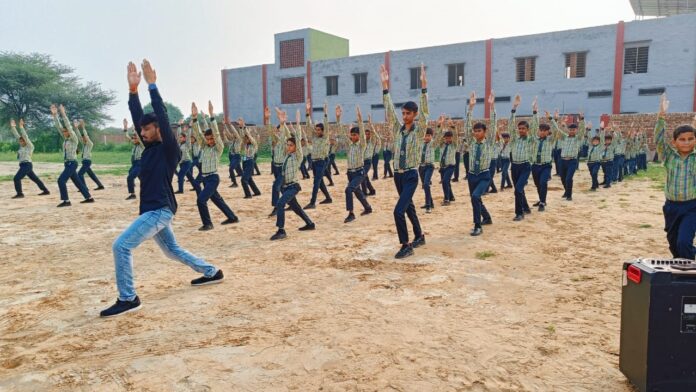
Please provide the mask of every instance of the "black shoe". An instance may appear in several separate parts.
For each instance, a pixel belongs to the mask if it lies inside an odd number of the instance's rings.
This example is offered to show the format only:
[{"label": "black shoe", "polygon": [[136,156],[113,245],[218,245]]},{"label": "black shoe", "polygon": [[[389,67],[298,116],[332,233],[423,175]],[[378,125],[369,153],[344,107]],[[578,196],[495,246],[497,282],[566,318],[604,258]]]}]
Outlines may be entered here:
[{"label": "black shoe", "polygon": [[122,301],[118,299],[115,304],[108,308],[100,312],[100,317],[105,318],[118,316],[127,313],[134,311],[140,308],[141,304],[139,299],[137,296],[131,301]]},{"label": "black shoe", "polygon": [[543,204],[539,204],[538,209],[539,212],[541,212],[545,211],[545,204],[541,203]]},{"label": "black shoe", "polygon": [[514,221],[522,221],[524,219],[524,215],[522,214],[518,215],[517,214],[513,220]]},{"label": "black shoe", "polygon": [[238,184],[234,183],[229,186],[231,188],[237,188],[238,186]]},{"label": "black shoe", "polygon": [[430,207],[426,207],[426,213],[430,214],[432,212],[432,208]]},{"label": "black shoe", "polygon": [[273,208],[272,212],[268,215],[268,217],[272,217],[277,215],[277,208]]},{"label": "black shoe", "polygon": [[332,187],[335,185],[333,184],[335,183],[331,182],[327,185]]},{"label": "black shoe", "polygon": [[57,207],[67,207],[71,206],[71,202],[69,201],[65,201],[61,202],[58,206],[57,204]]},{"label": "black shoe", "polygon": [[332,199],[330,198],[328,198],[324,200],[319,203],[320,204],[330,204],[332,203]]},{"label": "black shoe", "polygon": [[85,199],[79,202],[82,204],[90,203],[94,203],[96,201],[91,197],[86,199]]},{"label": "black shoe", "polygon": [[[188,191],[195,191],[195,188],[192,188]],[[182,193],[183,193],[183,192],[182,191]]]},{"label": "black shoe", "polygon": [[242,198],[246,199],[250,199],[253,197],[250,195],[246,195],[248,196],[245,196]]},{"label": "black shoe", "polygon": [[533,204],[534,207],[538,207],[541,203],[540,201],[537,202]]},{"label": "black shoe", "polygon": [[136,195],[135,194],[131,194],[124,200],[131,200],[136,199]]},{"label": "black shoe", "polygon": [[572,196],[569,196],[567,197],[566,198],[567,201],[572,201],[572,199],[573,201]]},{"label": "black shoe", "polygon": [[422,209],[426,209],[430,207],[426,204],[420,207]]},{"label": "black shoe", "polygon": [[440,205],[444,206],[448,206],[450,205],[450,201],[448,200],[444,200],[442,204]]},{"label": "black shoe", "polygon": [[450,202],[455,202],[455,198],[453,197],[451,197],[450,200]]},{"label": "black shoe", "polygon": [[531,214],[531,210],[529,209],[524,209],[523,212],[525,215],[530,214]]},{"label": "black shoe", "polygon": [[566,193],[565,195],[564,193],[562,196],[562,199],[566,199],[567,197]]},{"label": "black shoe", "polygon": [[339,175],[340,174],[338,171],[333,174],[334,175]]},{"label": "black shoe", "polygon": [[40,193],[37,195],[41,196],[46,195],[50,195],[50,191],[46,189],[47,190],[44,190]]},{"label": "black shoe", "polygon": [[459,182],[459,179],[452,179],[451,182]]},{"label": "black shoe", "polygon": [[254,197],[262,195],[261,194],[261,192],[257,192],[259,193],[254,193],[253,195]]},{"label": "black shoe", "polygon": [[208,231],[213,229],[213,225],[211,224],[206,224],[202,226],[197,230],[202,231]]},{"label": "black shoe", "polygon": [[370,191],[367,195],[371,196],[375,196],[376,194],[376,190],[371,190],[373,191]]},{"label": "black shoe", "polygon": [[316,208],[315,204],[310,202],[310,203],[306,205],[303,209],[306,210],[314,209]]},{"label": "black shoe", "polygon": [[368,207],[368,208],[364,210],[361,214],[361,216],[363,216],[371,214],[373,211],[371,207]]},{"label": "black shoe", "polygon": [[11,197],[11,199],[17,199],[24,198],[24,194],[19,193],[19,194],[14,195],[16,196]]},{"label": "black shoe", "polygon": [[414,254],[413,248],[411,245],[407,244],[406,245],[402,245],[401,249],[396,253],[395,258],[397,259],[401,259],[406,257],[411,256]]},{"label": "black shoe", "polygon": [[482,234],[483,232],[483,231],[481,227],[475,227],[471,230],[470,235],[473,236],[478,236]]},{"label": "black shoe", "polygon": [[222,271],[219,268],[215,275],[211,277],[207,277],[203,276],[199,278],[192,280],[191,283],[192,286],[200,286],[221,283],[224,279],[224,275]]},{"label": "black shoe", "polygon": [[299,228],[298,230],[301,231],[308,231],[315,230],[315,224],[313,223],[309,223],[304,226]]},{"label": "black shoe", "polygon": [[494,222],[492,222],[492,218],[490,216],[485,218],[481,221],[481,225],[490,225]]},{"label": "black shoe", "polygon": [[590,191],[595,192],[597,191],[597,187],[592,187],[591,186]]},{"label": "black shoe", "polygon": [[272,241],[285,239],[287,237],[286,233],[284,229],[278,229],[278,231],[269,239]]},{"label": "black shoe", "polygon": [[349,223],[355,220],[355,216],[351,211],[345,219],[344,218],[344,223]]},{"label": "black shoe", "polygon": [[490,193],[498,193],[498,190],[494,188],[494,189],[491,190]]},{"label": "black shoe", "polygon": [[604,185],[603,188],[609,188],[612,186],[610,185]]},{"label": "black shoe", "polygon": [[235,217],[226,219],[225,221],[221,222],[221,225],[225,225],[237,223],[239,222],[239,219],[236,215]]},{"label": "black shoe", "polygon": [[100,185],[96,188],[94,188],[95,191],[102,190],[103,190],[106,188],[102,185]]},{"label": "black shoe", "polygon": [[174,192],[174,194],[182,194],[185,192],[181,191],[178,191]]},{"label": "black shoe", "polygon": [[425,237],[426,236],[422,235],[421,236],[415,239],[414,240],[411,244],[412,248],[417,248],[423,245],[425,245],[426,241],[425,242]]}]

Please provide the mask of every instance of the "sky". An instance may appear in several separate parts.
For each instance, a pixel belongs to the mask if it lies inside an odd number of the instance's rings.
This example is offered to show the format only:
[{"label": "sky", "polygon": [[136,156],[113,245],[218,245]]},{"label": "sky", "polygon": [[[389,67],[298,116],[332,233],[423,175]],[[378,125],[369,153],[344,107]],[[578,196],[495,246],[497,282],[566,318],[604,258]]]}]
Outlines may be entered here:
[{"label": "sky", "polygon": [[274,62],[274,34],[309,27],[350,39],[350,55],[356,55],[579,28],[635,20],[629,0],[431,0],[427,1],[357,0],[344,1],[296,0],[273,1],[191,0],[60,0],[0,0],[2,19],[0,26],[0,51],[37,52],[51,55],[57,62],[73,67],[76,74],[85,80],[92,80],[117,93],[118,101],[108,112],[114,120],[105,125],[119,126],[124,117],[130,118],[127,106],[126,64],[131,60],[138,64],[147,57],[157,71],[159,87],[163,97],[187,113],[193,100],[202,108],[211,99],[217,112],[222,111],[221,70]]}]

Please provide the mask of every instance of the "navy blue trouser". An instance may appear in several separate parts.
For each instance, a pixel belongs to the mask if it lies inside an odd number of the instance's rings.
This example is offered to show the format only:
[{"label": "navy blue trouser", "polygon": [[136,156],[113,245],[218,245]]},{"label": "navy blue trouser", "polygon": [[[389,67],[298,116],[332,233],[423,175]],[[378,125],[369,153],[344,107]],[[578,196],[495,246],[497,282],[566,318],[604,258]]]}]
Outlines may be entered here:
[{"label": "navy blue trouser", "polygon": [[346,211],[352,212],[354,207],[353,202],[353,194],[362,205],[365,210],[371,208],[365,196],[360,187],[363,180],[363,170],[358,170],[356,171],[347,171],[348,183],[345,190],[346,200]]},{"label": "navy blue trouser", "polygon": [[613,180],[614,182],[623,180],[623,171],[625,156],[623,155],[617,155],[614,157],[613,168]]},{"label": "navy blue trouser", "polygon": [[242,177],[243,173],[242,174],[241,161],[241,154],[229,154],[229,176],[233,184],[237,184],[236,176]]},{"label": "navy blue trouser", "polygon": [[560,173],[562,184],[564,188],[564,196],[572,197],[573,183],[573,178],[576,171],[578,167],[578,159],[562,159],[561,164]]},{"label": "navy blue trouser", "polygon": [[309,178],[309,173],[307,167],[307,156],[305,156],[301,162],[299,168],[301,173],[303,177],[303,179],[308,178]]},{"label": "navy blue trouser", "polygon": [[328,170],[330,172],[329,162],[327,158],[322,160],[317,160],[312,162],[313,180],[313,185],[311,199],[310,204],[315,204],[318,194],[318,192],[320,189],[326,199],[331,199],[331,197],[326,186],[324,182],[324,177],[323,173]]},{"label": "navy blue trouser", "polygon": [[428,165],[423,165],[419,166],[418,171],[420,179],[425,196],[425,203],[426,207],[434,208],[434,205],[431,193],[431,187],[432,181],[431,181],[434,169],[433,165],[432,164]]},{"label": "navy blue trouser", "polygon": [[92,198],[86,186],[77,174],[77,162],[73,160],[64,162],[64,169],[58,179],[58,183],[60,194],[61,200],[65,201],[69,200],[69,198],[66,184],[68,179],[71,179],[74,184],[78,189],[85,199]]},{"label": "navy blue trouser", "polygon": [[546,198],[548,190],[548,182],[550,181],[552,168],[551,162],[547,164],[536,164],[532,165],[532,175],[535,186],[536,186],[540,202],[546,204]]},{"label": "navy blue trouser", "polygon": [[696,199],[688,201],[678,202],[666,200],[663,209],[665,220],[665,229],[670,250],[674,258],[696,259],[696,247],[694,247],[694,240],[696,232]]},{"label": "navy blue trouser", "polygon": [[552,157],[554,162],[555,168],[555,173],[556,175],[560,175],[560,169],[561,153],[561,149],[554,148],[552,151]]},{"label": "navy blue trouser", "polygon": [[459,178],[460,167],[461,159],[461,152],[457,151],[456,153],[455,151],[455,167],[453,177],[454,180],[458,180]]},{"label": "navy blue trouser", "polygon": [[462,159],[465,171],[465,176],[468,176],[469,171],[470,167],[469,156],[469,152],[467,151],[462,154]]},{"label": "navy blue trouser", "polygon": [[524,188],[527,184],[531,169],[529,163],[515,163],[513,162],[511,166],[511,171],[512,179],[515,191],[514,193],[515,197],[515,215],[522,215],[525,211],[529,210],[529,206],[526,197]]},{"label": "navy blue trouser", "polygon": [[199,182],[201,181],[202,171],[202,166],[199,161],[199,157],[198,159],[197,157],[192,159],[192,165],[190,170],[193,175],[193,170],[195,167],[198,171],[198,173],[195,177],[195,182]]},{"label": "navy blue trouser", "polygon": [[140,160],[133,161],[128,173],[127,180],[127,188],[129,194],[135,194],[135,178],[139,177],[140,168],[141,170]]},{"label": "navy blue trouser", "polygon": [[361,184],[361,188],[363,192],[363,193],[367,194],[368,192],[372,194],[375,190],[371,183],[370,178],[370,169],[372,165],[372,160],[370,159],[365,159],[364,162],[364,176],[363,181]]},{"label": "navy blue trouser", "polygon": [[272,196],[271,201],[274,208],[277,204],[281,192],[281,188],[283,180],[282,169],[282,164],[272,163],[272,172],[274,179],[272,186]]},{"label": "navy blue trouser", "polygon": [[228,219],[233,219],[236,217],[234,213],[217,191],[220,181],[219,174],[211,174],[206,176],[201,176],[201,183],[204,185],[197,197],[197,205],[203,225],[208,225],[212,223],[209,211],[207,204],[208,200],[212,201],[214,205],[220,209]]},{"label": "navy blue trouser", "polygon": [[494,180],[497,169],[498,163],[498,159],[494,159],[492,160],[491,160],[489,168],[491,180],[490,179],[490,184],[489,186],[491,191],[497,191]]},{"label": "navy blue trouser", "polygon": [[501,168],[502,166],[501,173],[501,189],[504,187],[508,186],[512,186],[512,182],[511,181],[509,172],[510,164],[510,159],[507,159],[501,158]]},{"label": "navy blue trouser", "polygon": [[451,165],[440,169],[441,180],[442,184],[444,199],[446,201],[453,201],[455,198],[452,189],[451,181],[455,170],[455,166]]},{"label": "navy blue trouser", "polygon": [[331,172],[331,168],[333,168],[335,172],[335,174],[337,174],[339,173],[335,160],[335,154],[331,153],[333,154],[329,154],[329,159],[330,165],[331,166],[327,167],[327,171]]},{"label": "navy blue trouser", "polygon": [[473,212],[473,220],[475,227],[481,228],[482,215],[486,219],[490,218],[490,215],[482,201],[482,195],[487,191],[491,179],[489,171],[486,171],[478,174],[468,173],[467,178]]},{"label": "navy blue trouser", "polygon": [[91,160],[83,159],[82,161],[82,165],[78,171],[78,175],[83,183],[85,183],[84,176],[86,174],[93,180],[98,187],[104,187],[96,175],[91,168],[91,164],[92,164]]},{"label": "navy blue trouser", "polygon": [[647,154],[643,153],[639,153],[637,157],[637,169],[640,170],[647,170]]},{"label": "navy blue trouser", "polygon": [[399,197],[394,210],[394,216],[399,240],[401,244],[409,244],[408,229],[406,223],[406,217],[407,215],[413,227],[415,239],[422,236],[422,230],[416,212],[416,208],[412,200],[418,185],[418,174],[415,168],[402,173],[395,173],[394,177],[394,181]]},{"label": "navy blue trouser", "polygon": [[243,190],[246,197],[251,196],[253,190],[254,195],[260,195],[260,192],[253,179],[254,163],[253,159],[247,159],[242,162],[243,169],[242,184]]},{"label": "navy blue trouser", "polygon": [[601,163],[601,167],[603,172],[604,182],[604,186],[606,187],[610,187],[612,182],[613,182],[613,161],[602,161]]},{"label": "navy blue trouser", "polygon": [[200,185],[197,180],[193,176],[192,171],[193,163],[190,161],[185,161],[180,163],[179,167],[179,171],[177,172],[178,188],[178,192],[183,192],[184,188],[184,180],[187,179],[189,180],[197,194],[200,193]]},{"label": "navy blue trouser", "polygon": [[591,177],[591,182],[592,184],[591,189],[597,189],[599,185],[598,176],[599,170],[601,166],[602,165],[598,162],[588,162],[588,169],[590,173]]},{"label": "navy blue trouser", "polygon": [[48,190],[41,180],[39,178],[33,171],[33,166],[32,162],[21,162],[19,165],[19,169],[13,178],[15,190],[18,195],[23,194],[22,189],[21,180],[26,176],[38,186],[43,192]]},{"label": "navy blue trouser", "polygon": [[391,165],[392,156],[393,156],[391,151],[389,150],[383,150],[384,168],[384,174],[383,172],[384,177],[388,176],[393,176],[393,171]]},{"label": "navy blue trouser", "polygon": [[293,184],[288,186],[281,186],[281,194],[275,207],[277,211],[276,225],[279,229],[283,229],[285,225],[285,206],[288,205],[294,213],[298,215],[308,225],[312,223],[311,219],[308,216],[297,201],[296,196],[301,189],[300,184]]},{"label": "navy blue trouser", "polygon": [[372,160],[372,172],[373,170],[372,178],[373,180],[377,180],[378,178],[378,172],[379,154],[377,153],[373,155]]}]

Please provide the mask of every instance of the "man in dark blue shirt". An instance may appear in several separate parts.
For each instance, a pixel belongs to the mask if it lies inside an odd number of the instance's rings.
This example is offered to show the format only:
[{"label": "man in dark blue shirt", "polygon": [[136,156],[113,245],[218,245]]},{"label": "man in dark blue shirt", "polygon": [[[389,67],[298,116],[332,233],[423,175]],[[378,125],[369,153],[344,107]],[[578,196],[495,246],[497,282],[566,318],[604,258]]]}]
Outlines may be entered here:
[{"label": "man in dark blue shirt", "polygon": [[115,304],[99,313],[101,317],[111,317],[137,310],[140,306],[140,301],[135,292],[132,270],[132,250],[148,238],[153,238],[167,256],[182,263],[203,274],[202,277],[192,280],[191,284],[196,286],[222,282],[223,274],[221,270],[185,250],[177,244],[171,225],[177,206],[172,186],[172,179],[180,158],[180,151],[177,139],[171,128],[165,107],[156,85],[156,73],[146,59],[142,64],[142,72],[147,83],[154,113],[144,114],[138,95],[138,86],[142,77],[132,62],[128,63],[129,107],[135,129],[145,146],[141,159],[140,182],[140,215],[116,240],[113,245],[117,284],[119,296]]}]

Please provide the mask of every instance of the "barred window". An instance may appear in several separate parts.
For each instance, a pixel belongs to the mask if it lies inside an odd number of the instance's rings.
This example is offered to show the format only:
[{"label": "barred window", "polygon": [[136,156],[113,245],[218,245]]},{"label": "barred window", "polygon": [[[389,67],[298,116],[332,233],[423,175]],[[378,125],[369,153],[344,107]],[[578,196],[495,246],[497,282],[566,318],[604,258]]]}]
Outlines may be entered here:
[{"label": "barred window", "polygon": [[649,46],[638,46],[634,47],[626,47],[624,51],[624,74],[647,73],[648,65],[648,60]]},{"label": "barred window", "polygon": [[338,76],[329,76],[325,78],[326,82],[326,95],[329,96],[333,96],[338,95]]},{"label": "barred window", "polygon": [[304,39],[294,39],[292,40],[280,41],[280,68],[285,68],[300,67],[304,66]]},{"label": "barred window", "polygon": [[355,73],[357,74],[353,74],[354,78],[354,90],[355,94],[362,94],[367,93],[367,73]]},{"label": "barred window", "polygon": [[281,80],[281,104],[289,104],[304,103],[305,99],[304,82],[304,77],[294,77],[290,78],[286,78]]},{"label": "barred window", "polygon": [[459,86],[464,86],[464,63],[460,63],[456,64],[448,64],[448,87]]},{"label": "barred window", "polygon": [[516,58],[516,81],[518,82],[535,81],[535,63],[536,57],[525,57],[521,58]]},{"label": "barred window", "polygon": [[565,53],[565,79],[578,78],[584,78],[586,75],[586,62],[587,52],[574,52],[570,53]]},{"label": "barred window", "polygon": [[421,68],[419,67],[414,67],[416,68],[411,68],[409,69],[410,73],[410,89],[421,89],[421,79],[420,81],[421,73]]}]

